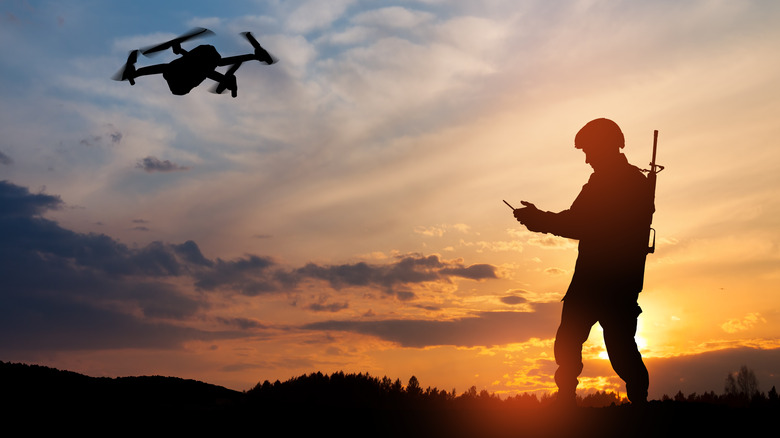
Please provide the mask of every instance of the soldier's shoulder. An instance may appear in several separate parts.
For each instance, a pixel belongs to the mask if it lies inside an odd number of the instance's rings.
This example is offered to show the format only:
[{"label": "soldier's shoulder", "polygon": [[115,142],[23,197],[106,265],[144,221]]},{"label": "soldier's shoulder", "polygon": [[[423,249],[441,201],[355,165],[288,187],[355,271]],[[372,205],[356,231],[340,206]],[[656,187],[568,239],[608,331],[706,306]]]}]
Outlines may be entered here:
[{"label": "soldier's shoulder", "polygon": [[631,177],[637,179],[641,177],[641,178],[646,179],[646,176],[644,171],[635,165],[629,164],[626,167],[625,173]]}]

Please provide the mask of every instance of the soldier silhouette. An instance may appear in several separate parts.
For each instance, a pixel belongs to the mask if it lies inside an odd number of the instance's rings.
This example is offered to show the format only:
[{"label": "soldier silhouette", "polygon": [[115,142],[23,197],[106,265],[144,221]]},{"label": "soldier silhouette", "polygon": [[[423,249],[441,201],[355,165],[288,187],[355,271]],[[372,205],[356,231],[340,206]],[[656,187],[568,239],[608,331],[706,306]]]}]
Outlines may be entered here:
[{"label": "soldier silhouette", "polygon": [[641,169],[630,164],[620,150],[625,144],[623,133],[616,123],[608,119],[600,118],[587,123],[575,136],[575,147],[585,152],[585,161],[595,170],[569,209],[557,213],[538,210],[531,202],[522,201],[523,208],[514,209],[514,216],[531,231],[547,233],[579,240],[578,255],[572,280],[564,297],[562,314],[554,345],[555,361],[559,365],[554,377],[558,388],[558,403],[562,406],[574,406],[579,376],[583,368],[582,345],[587,339],[593,325],[597,322],[602,326],[605,344],[613,369],[626,383],[627,395],[633,405],[647,402],[649,376],[634,338],[637,326],[637,317],[642,311],[637,302],[643,283],[645,261],[648,250],[648,231],[654,210],[652,189]]}]

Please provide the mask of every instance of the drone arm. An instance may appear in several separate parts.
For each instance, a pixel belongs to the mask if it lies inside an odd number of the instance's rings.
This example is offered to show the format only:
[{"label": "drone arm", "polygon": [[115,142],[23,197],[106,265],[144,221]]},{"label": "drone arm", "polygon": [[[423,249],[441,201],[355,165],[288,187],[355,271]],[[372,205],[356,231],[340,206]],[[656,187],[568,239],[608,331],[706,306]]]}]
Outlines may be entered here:
[{"label": "drone arm", "polygon": [[219,66],[232,65],[240,64],[247,61],[252,61],[254,60],[265,63],[269,65],[273,64],[278,61],[265,50],[249,32],[244,32],[243,34],[248,40],[255,50],[254,53],[250,54],[240,55],[222,58],[220,61]]},{"label": "drone arm", "polygon": [[133,77],[136,77],[149,75],[160,74],[164,73],[167,66],[167,64],[158,64],[154,65],[142,67],[135,70]]},{"label": "drone arm", "polygon": [[174,54],[179,55],[183,55],[188,53],[188,51],[182,48],[181,44],[180,42],[176,42],[172,44],[171,48]]},{"label": "drone arm", "polygon": [[207,77],[218,83],[219,83],[224,80],[225,76],[224,74],[220,73],[215,70],[207,74]]},{"label": "drone arm", "polygon": [[240,55],[228,57],[223,57],[220,61],[218,66],[222,66],[240,64],[247,61],[257,60],[256,56],[252,54],[248,54],[244,55]]}]

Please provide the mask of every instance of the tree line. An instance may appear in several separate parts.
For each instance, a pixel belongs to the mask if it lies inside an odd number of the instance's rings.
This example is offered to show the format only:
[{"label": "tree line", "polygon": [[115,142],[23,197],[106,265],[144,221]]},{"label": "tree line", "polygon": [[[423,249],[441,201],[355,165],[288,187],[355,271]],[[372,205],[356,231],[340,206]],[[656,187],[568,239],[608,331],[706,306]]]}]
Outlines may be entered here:
[{"label": "tree line", "polygon": [[[250,401],[260,403],[268,402],[276,405],[288,403],[323,405],[355,406],[377,408],[396,406],[421,407],[497,407],[528,408],[548,406],[554,402],[556,395],[547,393],[539,396],[533,393],[523,393],[503,398],[484,389],[479,391],[474,385],[459,395],[454,388],[450,391],[428,386],[424,390],[416,376],[412,376],[404,387],[400,379],[392,380],[386,376],[379,378],[366,373],[346,373],[339,371],[329,375],[318,372],[294,377],[284,382],[277,380],[273,383],[266,380],[245,392]],[[717,394],[713,391],[700,394],[694,393],[686,395],[680,391],[672,396],[664,394],[660,402],[702,403],[738,407],[765,405],[780,405],[780,400],[775,386],[767,393],[758,391],[758,383],[752,370],[744,366],[736,373],[728,373],[723,394]],[[626,398],[609,391],[597,391],[584,395],[578,395],[577,404],[582,407],[597,407],[618,406],[628,402]]]},{"label": "tree line", "polygon": [[[503,398],[496,394],[472,386],[461,393],[429,386],[424,388],[416,376],[412,376],[405,385],[400,379],[372,376],[367,373],[353,373],[335,372],[329,375],[319,372],[301,375],[282,382],[278,380],[272,383],[266,380],[245,391],[236,391],[192,380],[158,376],[97,378],[41,366],[0,362],[0,383],[6,396],[5,401],[10,401],[9,395],[14,395],[15,402],[24,401],[33,404],[77,403],[112,399],[124,405],[155,406],[181,406],[185,405],[214,406],[236,405],[249,406],[339,406],[366,409],[473,408],[497,408],[518,409],[544,407],[554,403],[555,394],[522,393]],[[780,398],[774,386],[768,393],[761,392],[754,372],[745,365],[739,371],[726,376],[723,394],[711,392],[685,394],[681,391],[672,395],[664,394],[659,402],[711,404],[731,407],[772,406],[780,408]],[[578,405],[582,407],[604,407],[624,405],[628,400],[613,392],[597,391],[578,396]]]}]

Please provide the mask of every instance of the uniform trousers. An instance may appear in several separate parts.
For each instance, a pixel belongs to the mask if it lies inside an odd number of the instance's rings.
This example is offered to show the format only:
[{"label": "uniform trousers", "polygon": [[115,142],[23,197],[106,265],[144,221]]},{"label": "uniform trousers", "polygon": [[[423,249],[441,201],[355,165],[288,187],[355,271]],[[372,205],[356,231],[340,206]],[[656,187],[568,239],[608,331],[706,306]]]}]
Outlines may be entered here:
[{"label": "uniform trousers", "polygon": [[610,299],[596,300],[571,297],[567,294],[563,306],[560,326],[557,331],[554,347],[555,358],[558,368],[555,374],[555,380],[559,390],[559,399],[574,401],[579,376],[583,369],[582,354],[582,345],[588,338],[592,326],[597,322],[602,326],[605,345],[613,368],[619,377],[625,381],[628,398],[633,403],[640,403],[647,400],[649,381],[648,373],[634,338],[637,327],[637,317],[642,311],[636,301],[636,296],[628,297],[618,300]]}]

